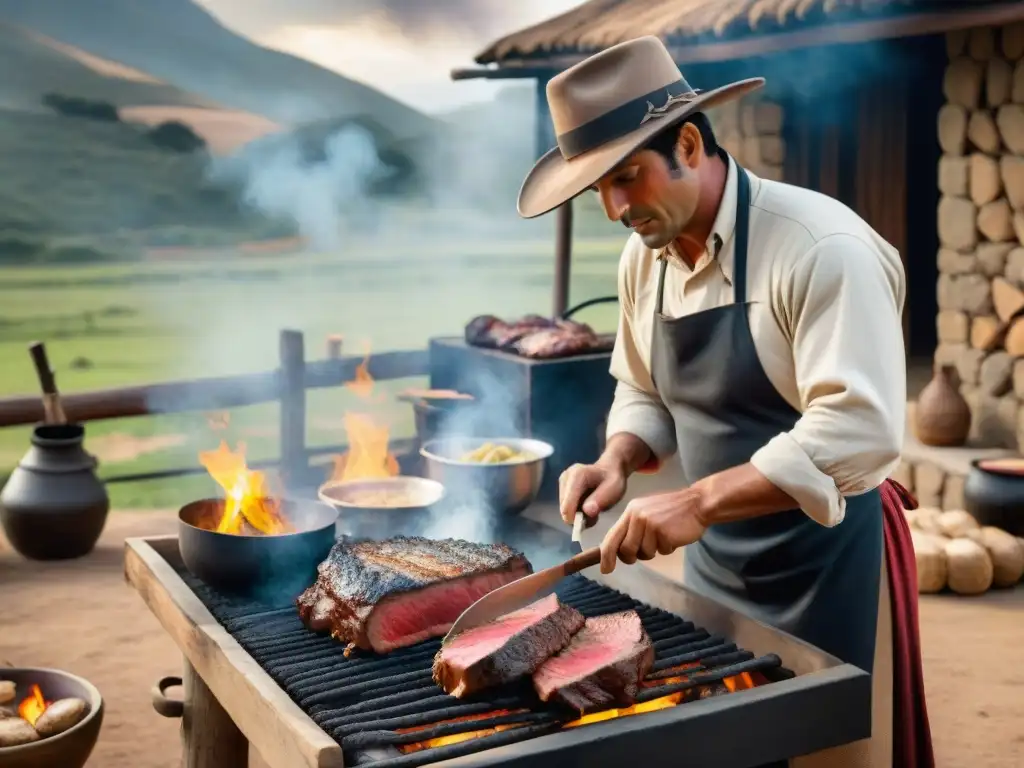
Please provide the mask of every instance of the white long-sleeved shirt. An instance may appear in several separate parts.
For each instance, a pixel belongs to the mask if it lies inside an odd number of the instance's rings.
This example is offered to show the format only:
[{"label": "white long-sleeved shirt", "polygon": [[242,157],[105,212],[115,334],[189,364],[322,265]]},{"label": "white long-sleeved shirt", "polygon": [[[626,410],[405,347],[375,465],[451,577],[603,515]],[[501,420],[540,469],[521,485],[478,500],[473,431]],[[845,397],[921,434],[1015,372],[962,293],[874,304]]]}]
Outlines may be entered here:
[{"label": "white long-sleeved shirt", "polygon": [[[905,429],[906,365],[901,317],[906,293],[904,269],[898,252],[847,207],[830,197],[802,188],[762,179],[749,173],[751,184],[747,290],[750,326],[758,357],[770,383],[802,416],[790,431],[778,434],[752,456],[751,463],[775,485],[790,495],[811,518],[828,527],[842,522],[845,512],[845,495],[857,495],[879,486],[898,463]],[[676,452],[675,424],[651,381],[650,359],[660,254],[667,257],[663,312],[668,318],[680,317],[731,303],[737,182],[735,163],[730,160],[723,200],[703,254],[691,271],[672,246],[657,252],[646,247],[636,233],[629,238],[619,264],[620,321],[610,369],[618,383],[607,426],[607,436],[626,431],[642,439],[661,462]]]}]

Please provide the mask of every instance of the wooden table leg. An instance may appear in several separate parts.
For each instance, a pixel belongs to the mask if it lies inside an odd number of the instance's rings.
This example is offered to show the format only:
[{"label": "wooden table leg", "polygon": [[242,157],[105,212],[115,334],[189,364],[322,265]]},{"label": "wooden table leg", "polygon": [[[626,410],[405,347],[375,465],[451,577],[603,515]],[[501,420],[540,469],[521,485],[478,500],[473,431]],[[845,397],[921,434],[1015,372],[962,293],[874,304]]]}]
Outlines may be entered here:
[{"label": "wooden table leg", "polygon": [[183,768],[248,768],[248,741],[225,711],[186,658],[184,665],[183,681],[184,687],[184,708],[181,733],[183,753],[182,762]]}]

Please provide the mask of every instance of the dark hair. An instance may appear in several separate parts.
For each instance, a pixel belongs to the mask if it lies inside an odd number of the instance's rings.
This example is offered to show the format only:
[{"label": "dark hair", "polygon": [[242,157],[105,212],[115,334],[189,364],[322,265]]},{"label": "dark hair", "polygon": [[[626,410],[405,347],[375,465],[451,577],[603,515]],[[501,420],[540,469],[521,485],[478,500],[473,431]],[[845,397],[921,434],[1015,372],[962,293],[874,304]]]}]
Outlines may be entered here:
[{"label": "dark hair", "polygon": [[670,168],[675,169],[677,164],[674,152],[678,140],[679,132],[686,123],[692,123],[700,133],[704,145],[705,155],[712,157],[721,153],[709,119],[704,113],[698,112],[689,116],[676,127],[662,131],[644,145],[642,149],[653,151],[663,156],[669,164]]}]

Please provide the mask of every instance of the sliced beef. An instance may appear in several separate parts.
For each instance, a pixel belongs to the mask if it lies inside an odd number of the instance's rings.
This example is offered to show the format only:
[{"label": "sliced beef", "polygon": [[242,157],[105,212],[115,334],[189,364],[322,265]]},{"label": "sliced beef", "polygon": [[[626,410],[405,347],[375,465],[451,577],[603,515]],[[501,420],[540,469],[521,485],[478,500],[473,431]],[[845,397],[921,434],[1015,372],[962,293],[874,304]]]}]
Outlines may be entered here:
[{"label": "sliced beef", "polygon": [[455,539],[433,540],[420,537],[397,537],[384,541],[366,541],[343,538],[336,543],[326,560],[318,566],[318,580],[297,599],[299,614],[303,622],[313,631],[330,631],[333,637],[358,648],[383,653],[433,637],[443,636],[461,613],[479,598],[495,589],[532,572],[532,566],[523,554],[501,544],[485,545]]},{"label": "sliced beef", "polygon": [[434,680],[450,695],[461,697],[532,674],[550,657],[567,646],[573,635],[584,626],[584,617],[572,607],[560,603],[555,595],[551,595],[486,625],[467,630],[454,637],[435,656],[433,667]]},{"label": "sliced beef", "polygon": [[640,683],[654,662],[654,649],[635,610],[585,619],[584,626],[565,649],[540,666],[533,675],[534,688],[543,701],[558,701],[583,713],[614,707],[627,707],[634,703]]}]

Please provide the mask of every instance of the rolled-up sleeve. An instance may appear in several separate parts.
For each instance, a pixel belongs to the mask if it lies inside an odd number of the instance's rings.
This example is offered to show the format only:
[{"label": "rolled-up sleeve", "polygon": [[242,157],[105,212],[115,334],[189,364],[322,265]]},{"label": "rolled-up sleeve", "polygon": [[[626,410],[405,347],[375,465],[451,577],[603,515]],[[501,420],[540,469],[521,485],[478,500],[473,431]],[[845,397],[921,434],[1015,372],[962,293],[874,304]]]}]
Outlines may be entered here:
[{"label": "rolled-up sleeve", "polygon": [[897,252],[872,245],[853,235],[839,234],[823,238],[797,263],[780,287],[780,309],[790,333],[802,415],[791,431],[779,434],[754,454],[750,462],[775,485],[790,495],[811,518],[826,526],[838,525],[845,518],[845,496],[862,494],[880,485],[899,462],[905,426],[906,392],[906,363],[901,315],[905,296],[905,275]]},{"label": "rolled-up sleeve", "polygon": [[609,413],[606,433],[608,437],[624,432],[632,434],[642,440],[651,450],[659,464],[676,452],[675,426],[671,415],[655,389],[648,365],[634,335],[633,324],[635,278],[633,272],[636,263],[632,253],[633,243],[632,237],[623,252],[618,271],[619,319],[617,334],[611,360],[610,372],[617,382],[613,403]]}]

